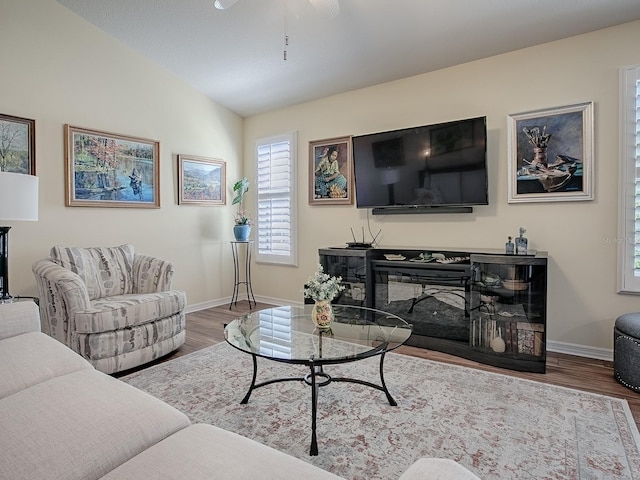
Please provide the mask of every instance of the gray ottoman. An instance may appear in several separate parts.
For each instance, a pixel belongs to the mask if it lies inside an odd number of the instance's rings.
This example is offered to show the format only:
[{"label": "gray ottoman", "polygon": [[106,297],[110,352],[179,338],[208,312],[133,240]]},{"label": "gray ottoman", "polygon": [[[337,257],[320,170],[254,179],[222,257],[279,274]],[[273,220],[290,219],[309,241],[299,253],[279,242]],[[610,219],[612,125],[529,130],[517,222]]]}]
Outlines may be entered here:
[{"label": "gray ottoman", "polygon": [[614,376],[623,385],[635,391],[640,392],[640,312],[638,313],[629,313],[622,315],[616,319],[614,330]]}]

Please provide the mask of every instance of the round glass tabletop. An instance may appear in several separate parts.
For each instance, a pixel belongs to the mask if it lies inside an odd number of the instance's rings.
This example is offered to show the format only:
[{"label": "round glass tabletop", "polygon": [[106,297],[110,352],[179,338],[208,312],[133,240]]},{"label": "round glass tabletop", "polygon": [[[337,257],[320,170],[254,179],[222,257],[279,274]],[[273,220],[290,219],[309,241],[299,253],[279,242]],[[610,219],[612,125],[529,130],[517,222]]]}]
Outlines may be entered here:
[{"label": "round glass tabletop", "polygon": [[233,321],[225,327],[225,337],[228,343],[244,352],[282,362],[307,364],[311,361],[317,364],[324,364],[347,362],[387,352],[400,346],[411,336],[412,326],[398,316],[379,310],[364,307],[341,305],[333,305],[335,318],[332,324],[330,332],[320,332],[311,320],[312,304],[303,306],[283,306],[270,308],[249,313]]}]

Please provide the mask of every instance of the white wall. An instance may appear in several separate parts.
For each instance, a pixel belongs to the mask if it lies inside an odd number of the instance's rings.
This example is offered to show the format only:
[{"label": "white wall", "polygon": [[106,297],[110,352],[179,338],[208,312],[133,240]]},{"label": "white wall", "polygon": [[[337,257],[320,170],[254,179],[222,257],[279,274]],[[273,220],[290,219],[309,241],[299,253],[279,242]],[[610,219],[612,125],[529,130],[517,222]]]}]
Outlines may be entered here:
[{"label": "white wall", "polygon": [[[588,34],[336,96],[249,118],[245,122],[245,171],[253,175],[254,139],[293,130],[298,132],[299,230],[300,250],[299,268],[256,265],[253,271],[254,291],[261,296],[301,301],[301,284],[315,270],[318,247],[342,245],[351,239],[350,227],[359,232],[363,225],[374,233],[382,229],[381,243],[386,246],[503,248],[508,235],[516,236],[520,226],[526,227],[531,249],[549,251],[548,304],[548,339],[558,351],[565,344],[587,347],[593,355],[611,353],[613,320],[622,313],[640,309],[640,297],[616,295],[616,251],[618,188],[618,71],[621,66],[640,63],[640,23],[634,22]],[[367,218],[367,211],[350,206],[308,206],[308,141],[360,134],[459,119],[487,115],[488,139],[490,206],[474,208],[473,214],[385,216]],[[573,104],[588,101],[595,102],[595,201],[515,204],[507,204],[507,114]]]},{"label": "white wall", "polygon": [[[231,254],[228,241],[232,238],[233,210],[230,205],[223,207],[177,206],[177,153],[224,159],[230,182],[240,177],[243,122],[241,118],[211,101],[158,66],[149,62],[52,0],[0,0],[0,113],[36,119],[36,172],[40,179],[39,222],[11,222],[10,241],[10,290],[13,295],[38,295],[30,266],[37,259],[47,257],[51,245],[106,246],[131,242],[139,252],[158,256],[173,261],[176,271],[174,287],[186,290],[190,306],[230,296]],[[160,141],[160,209],[65,207],[63,124],[67,124]]]},{"label": "white wall", "polygon": [[[612,324],[619,314],[640,309],[640,297],[616,295],[617,180],[618,144],[618,67],[640,63],[640,23],[636,22],[427,74],[340,95],[242,120],[51,0],[0,0],[0,113],[36,119],[37,174],[40,178],[40,221],[10,223],[10,285],[13,295],[36,295],[31,263],[47,255],[52,244],[92,246],[132,242],[139,251],[169,259],[176,265],[175,287],[186,290],[191,308],[222,301],[231,294],[230,245],[233,207],[177,206],[176,155],[182,153],[226,160],[229,184],[244,171],[252,178],[255,139],[290,131],[298,131],[300,250],[299,268],[254,265],[253,287],[258,298],[301,301],[301,285],[315,267],[319,247],[343,244],[351,238],[350,228],[367,227],[367,212],[351,206],[308,206],[308,141],[486,115],[488,120],[490,206],[475,208],[473,214],[370,217],[371,231],[382,229],[382,245],[501,248],[507,236],[516,234],[519,226],[526,226],[531,247],[550,252],[549,284],[548,339],[557,346],[564,343],[587,347],[591,353],[612,348]],[[596,188],[594,201],[508,205],[506,115],[512,113],[584,102],[595,101]],[[64,206],[64,168],[63,127],[65,123],[160,141],[161,209],[84,208]]]}]

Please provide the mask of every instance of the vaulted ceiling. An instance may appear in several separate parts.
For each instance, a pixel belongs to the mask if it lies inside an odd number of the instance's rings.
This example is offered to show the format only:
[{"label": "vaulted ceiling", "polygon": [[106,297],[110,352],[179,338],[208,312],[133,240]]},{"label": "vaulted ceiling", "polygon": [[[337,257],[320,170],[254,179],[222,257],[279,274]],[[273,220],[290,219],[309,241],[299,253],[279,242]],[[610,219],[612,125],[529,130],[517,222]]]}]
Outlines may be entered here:
[{"label": "vaulted ceiling", "polygon": [[[243,116],[247,116],[298,103],[431,71],[640,19],[640,0],[338,0],[340,11],[336,16],[314,6],[320,0],[241,0],[225,10],[214,9],[214,0],[107,0],[56,0],[63,5],[157,64],[162,66],[220,104]],[[541,81],[553,81],[552,74],[539,71]]]}]

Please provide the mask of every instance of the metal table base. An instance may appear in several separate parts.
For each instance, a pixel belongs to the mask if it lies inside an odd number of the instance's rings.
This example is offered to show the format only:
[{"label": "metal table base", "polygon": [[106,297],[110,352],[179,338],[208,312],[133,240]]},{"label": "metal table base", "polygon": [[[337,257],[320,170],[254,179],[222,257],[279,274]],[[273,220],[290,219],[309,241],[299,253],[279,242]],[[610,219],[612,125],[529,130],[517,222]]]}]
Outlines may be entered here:
[{"label": "metal table base", "polygon": [[309,359],[307,365],[310,369],[310,373],[303,377],[290,377],[271,379],[260,383],[256,383],[257,373],[257,355],[252,354],[253,364],[253,374],[251,384],[247,393],[240,403],[247,404],[252,393],[255,389],[275,383],[293,381],[302,381],[311,387],[312,416],[311,423],[311,440],[309,456],[318,456],[318,449],[316,432],[317,416],[317,407],[319,388],[328,385],[332,382],[346,382],[355,383],[373,388],[384,392],[391,406],[397,406],[397,403],[391,395],[385,383],[384,378],[383,369],[385,354],[384,348],[380,355],[380,364],[379,369],[381,384],[379,385],[364,380],[341,377],[331,377],[328,373],[324,372],[323,366],[324,364],[321,359]]},{"label": "metal table base", "polygon": [[[234,287],[229,309],[237,303],[240,287],[241,285],[245,285],[247,297],[249,304],[249,308],[256,305],[256,301],[252,290],[251,279],[251,273],[250,268],[252,252],[254,241],[231,241],[234,266]],[[238,248],[239,245],[245,245],[246,247],[244,259],[244,280],[241,280],[240,272],[241,268],[241,257]]]}]

